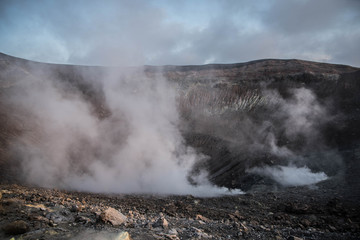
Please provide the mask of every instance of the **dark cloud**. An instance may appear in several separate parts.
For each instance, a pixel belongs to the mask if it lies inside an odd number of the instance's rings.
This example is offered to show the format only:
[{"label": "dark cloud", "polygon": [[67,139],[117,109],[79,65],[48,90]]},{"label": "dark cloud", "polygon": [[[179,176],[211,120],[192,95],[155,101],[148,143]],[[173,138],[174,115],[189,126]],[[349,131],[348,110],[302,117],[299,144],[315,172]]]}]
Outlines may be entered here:
[{"label": "dark cloud", "polygon": [[142,0],[132,1],[128,0],[118,1],[36,1],[6,0],[0,2],[0,51],[22,57],[43,61],[85,64],[115,65],[124,64],[128,65],[151,64],[201,64],[209,62],[220,62],[224,63],[246,61],[262,58],[297,58],[347,64],[360,66],[357,54],[360,31],[360,2],[355,0],[319,0],[315,1],[305,0],[288,1],[284,0],[268,1],[190,1],[174,2],[157,0],[149,1]]}]

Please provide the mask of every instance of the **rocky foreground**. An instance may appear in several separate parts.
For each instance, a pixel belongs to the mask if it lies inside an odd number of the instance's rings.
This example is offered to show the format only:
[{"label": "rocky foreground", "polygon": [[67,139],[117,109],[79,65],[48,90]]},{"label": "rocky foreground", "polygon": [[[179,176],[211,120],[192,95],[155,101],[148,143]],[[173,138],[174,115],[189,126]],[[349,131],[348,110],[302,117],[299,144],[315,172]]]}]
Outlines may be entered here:
[{"label": "rocky foreground", "polygon": [[189,195],[185,196],[131,195],[109,195],[86,193],[12,185],[1,184],[0,217],[1,239],[174,239],[324,239],[360,239],[360,207],[357,201],[352,202],[344,198],[331,189],[300,187],[271,192],[257,192],[241,195],[225,196],[214,198],[200,198]]}]

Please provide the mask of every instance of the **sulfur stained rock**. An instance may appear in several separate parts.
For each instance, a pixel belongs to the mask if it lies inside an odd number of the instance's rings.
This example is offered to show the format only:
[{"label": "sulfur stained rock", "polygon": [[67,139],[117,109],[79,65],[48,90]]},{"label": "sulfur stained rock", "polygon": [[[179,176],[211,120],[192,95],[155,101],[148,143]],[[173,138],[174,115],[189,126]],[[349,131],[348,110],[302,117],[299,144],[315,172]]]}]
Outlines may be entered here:
[{"label": "sulfur stained rock", "polygon": [[101,220],[104,222],[108,222],[112,224],[114,226],[118,226],[126,222],[127,221],[127,217],[122,214],[122,213],[113,208],[109,207],[109,208],[102,212],[100,216]]},{"label": "sulfur stained rock", "polygon": [[117,236],[116,236],[114,240],[132,240],[128,232],[122,232]]}]

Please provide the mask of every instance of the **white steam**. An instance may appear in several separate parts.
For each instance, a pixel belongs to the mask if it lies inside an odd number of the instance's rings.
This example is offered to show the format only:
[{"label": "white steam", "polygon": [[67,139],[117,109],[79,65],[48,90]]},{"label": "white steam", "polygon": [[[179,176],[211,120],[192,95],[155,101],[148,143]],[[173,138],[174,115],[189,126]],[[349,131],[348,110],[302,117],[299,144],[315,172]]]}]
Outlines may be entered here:
[{"label": "white steam", "polygon": [[226,189],[218,188],[210,184],[206,179],[206,175],[198,179],[197,186],[191,185],[188,180],[188,175],[195,162],[204,158],[201,154],[197,154],[194,149],[185,145],[182,137],[178,129],[179,119],[176,101],[176,92],[164,79],[159,76],[155,79],[150,79],[136,71],[121,71],[112,68],[103,77],[102,82],[107,107],[110,113],[108,117],[101,119],[95,116],[88,102],[83,99],[77,91],[64,91],[56,78],[52,75],[43,73],[41,79],[25,83],[25,93],[11,100],[29,112],[28,119],[33,123],[30,130],[23,134],[14,148],[20,156],[25,179],[29,183],[47,187],[59,187],[84,191],[126,193],[188,194],[208,196],[227,193]]},{"label": "white steam", "polygon": [[328,178],[326,174],[322,172],[314,173],[306,166],[302,167],[290,166],[266,166],[264,167],[255,167],[248,170],[249,173],[254,173],[266,177],[270,178],[283,186],[299,186],[315,184]]},{"label": "white steam", "polygon": [[330,120],[330,117],[325,106],[320,104],[316,96],[310,89],[302,88],[298,88],[291,91],[292,95],[291,99],[285,99],[279,96],[279,93],[275,92],[267,92],[268,96],[272,98],[277,100],[276,104],[277,104],[279,108],[276,114],[283,118],[283,122],[286,136],[292,138],[297,136],[300,134],[306,137],[307,141],[308,140],[316,138],[319,133],[319,129],[317,127],[326,122]]},{"label": "white steam", "polygon": [[[281,164],[277,163],[279,165],[260,167],[251,167],[246,172],[270,178],[283,186],[297,186],[314,184],[327,179],[327,175],[323,172],[313,172],[306,165],[316,166],[317,162],[329,161],[328,166],[333,168],[334,165],[341,165],[341,158],[335,153],[331,153],[331,158],[324,154],[329,152],[324,143],[321,134],[321,127],[334,117],[329,114],[325,105],[320,103],[315,95],[311,90],[304,88],[298,88],[290,91],[291,96],[287,98],[283,98],[277,91],[266,90],[264,95],[271,101],[270,103],[275,109],[272,113],[272,121],[263,122],[261,126],[257,128],[262,133],[264,129],[269,129],[266,133],[265,141],[259,143],[257,149],[264,149],[273,156],[283,160]],[[316,151],[323,152],[320,158],[313,162],[303,155]],[[279,144],[284,135],[290,144],[286,143]]]}]

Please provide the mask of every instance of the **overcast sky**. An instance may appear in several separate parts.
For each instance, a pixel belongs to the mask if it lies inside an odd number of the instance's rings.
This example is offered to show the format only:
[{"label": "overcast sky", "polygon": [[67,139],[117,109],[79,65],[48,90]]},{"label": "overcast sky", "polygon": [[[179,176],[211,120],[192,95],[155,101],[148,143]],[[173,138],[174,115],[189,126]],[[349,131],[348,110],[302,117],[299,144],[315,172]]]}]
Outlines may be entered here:
[{"label": "overcast sky", "polygon": [[360,67],[360,0],[202,0],[126,0],[122,1],[60,0],[47,1],[43,0],[0,0],[0,52],[28,59],[46,62],[91,65],[140,65],[144,64],[157,65],[172,64],[177,65],[215,63],[234,63],[266,58],[293,58],[351,65]]}]

